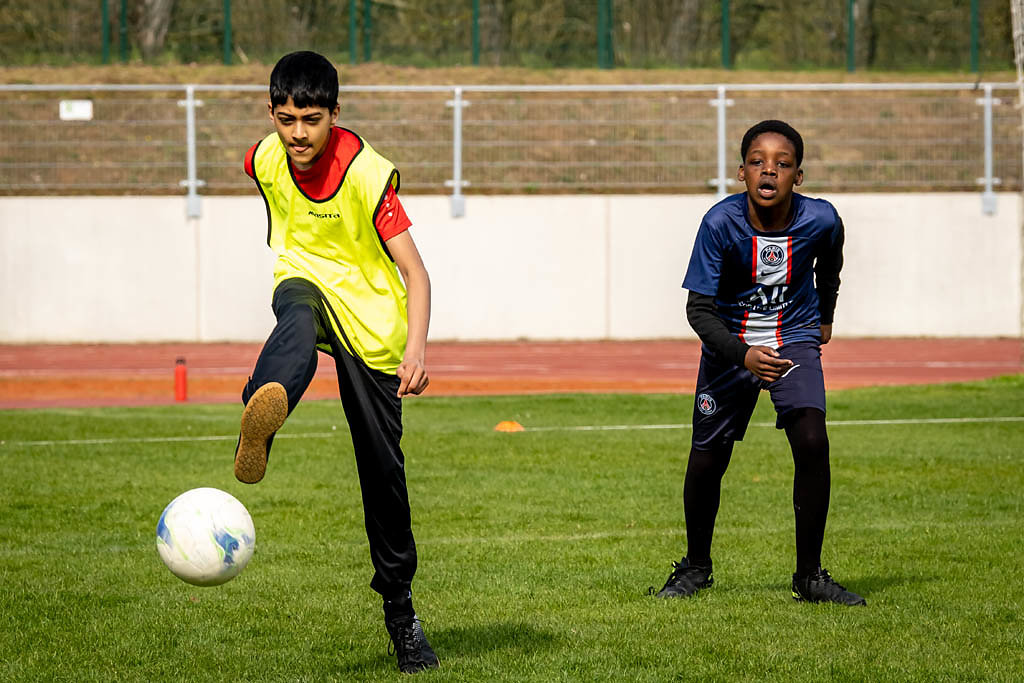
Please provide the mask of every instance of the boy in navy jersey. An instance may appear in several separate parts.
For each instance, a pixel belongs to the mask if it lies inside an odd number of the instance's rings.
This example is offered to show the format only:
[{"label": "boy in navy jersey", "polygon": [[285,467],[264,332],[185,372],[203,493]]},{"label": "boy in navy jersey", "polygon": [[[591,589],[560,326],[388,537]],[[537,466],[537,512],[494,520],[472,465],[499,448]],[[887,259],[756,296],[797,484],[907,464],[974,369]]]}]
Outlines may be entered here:
[{"label": "boy in navy jersey", "polygon": [[796,570],[792,579],[792,596],[799,601],[865,605],[866,600],[835,582],[819,564],[830,495],[829,447],[825,421],[825,394],[819,347],[829,342],[842,265],[844,226],[832,204],[792,192],[802,181],[803,140],[797,132],[784,121],[768,120],[749,128],[742,141],[738,179],[746,185],[746,192],[728,197],[707,211],[698,232],[683,286],[688,290],[687,319],[703,343],[694,405],[692,445],[683,485],[687,549],[657,597],[686,597],[712,585],[711,543],[723,476],[731,458],[734,442],[742,439],[761,390],[768,390],[777,412],[777,428],[784,429],[792,449],[795,468],[793,491],[796,532]]}]

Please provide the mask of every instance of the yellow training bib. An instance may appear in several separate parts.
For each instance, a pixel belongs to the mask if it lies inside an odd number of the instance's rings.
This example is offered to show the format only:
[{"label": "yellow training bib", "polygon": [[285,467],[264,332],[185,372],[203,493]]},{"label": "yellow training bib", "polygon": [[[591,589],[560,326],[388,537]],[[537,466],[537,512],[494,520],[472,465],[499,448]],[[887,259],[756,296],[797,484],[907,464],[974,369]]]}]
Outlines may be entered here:
[{"label": "yellow training bib", "polygon": [[[274,287],[289,278],[302,278],[316,285],[329,305],[335,333],[348,349],[373,369],[394,374],[401,361],[407,338],[406,288],[374,225],[373,217],[389,185],[398,189],[399,175],[393,164],[376,152],[360,137],[361,148],[352,161],[337,191],[325,201],[314,201],[304,194],[292,177],[285,149],[275,131],[258,144],[253,159],[253,172],[268,211],[268,244],[278,256],[274,273]],[[320,345],[321,350],[330,352],[328,345]]]}]

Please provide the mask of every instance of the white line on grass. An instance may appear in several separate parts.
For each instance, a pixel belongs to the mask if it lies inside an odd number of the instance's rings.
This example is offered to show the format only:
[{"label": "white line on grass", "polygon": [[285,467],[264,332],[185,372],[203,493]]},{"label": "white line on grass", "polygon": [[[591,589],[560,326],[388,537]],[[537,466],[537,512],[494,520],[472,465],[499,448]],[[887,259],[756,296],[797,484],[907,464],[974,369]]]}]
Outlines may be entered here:
[{"label": "white line on grass", "polygon": [[[1024,416],[1010,416],[1006,417],[983,417],[902,419],[882,420],[834,420],[826,422],[828,426],[901,425],[977,423],[1012,422],[1024,422]],[[683,430],[692,428],[692,424],[663,424],[661,425],[592,425],[572,426],[526,427],[521,431],[532,432],[571,431],[621,431],[644,430]],[[751,427],[775,427],[775,422],[758,422],[751,423]]]},{"label": "white line on grass", "polygon": [[[686,532],[681,528],[633,528],[614,530],[585,531],[544,534],[496,534],[488,536],[444,537],[416,537],[417,546],[444,545],[464,545],[480,547],[490,544],[525,543],[567,543],[600,540],[630,539],[640,536],[657,536],[676,537]],[[975,528],[997,528],[1008,527],[1017,528],[1018,523],[1008,517],[988,520],[916,520],[903,523],[885,522],[861,524],[855,527],[856,531],[933,530]],[[718,525],[715,531],[730,534],[761,536],[774,533],[784,533],[793,528],[790,523],[778,523],[753,526]],[[842,527],[829,525],[830,532],[855,530],[850,526]]]},{"label": "white line on grass", "polygon": [[[109,407],[97,406],[95,407],[69,408],[43,408],[39,410],[51,415],[67,417],[87,417],[93,420],[124,421],[139,420],[145,418],[167,419],[167,410],[157,407],[151,408],[143,408],[132,406],[130,412],[111,411]],[[222,414],[207,414],[192,412],[187,417],[188,422],[217,422],[238,421],[233,415],[228,419]]]},{"label": "white line on grass", "polygon": [[987,417],[939,418],[874,420],[853,420],[831,421],[826,424],[830,425],[844,426],[877,425],[932,424],[977,423],[1024,422],[1024,416],[1006,416],[1002,417]]},{"label": "white line on grass", "polygon": [[[228,441],[236,440],[238,435],[212,435],[200,436],[138,437],[24,441],[10,440],[0,440],[0,446],[21,446],[25,447],[101,445],[141,443],[178,443]],[[840,427],[846,426],[907,425],[1024,422],[1024,416],[996,417],[927,418],[913,419],[867,420],[840,420],[828,421],[828,426]],[[523,432],[553,432],[558,431],[581,432],[659,430],[682,430],[691,429],[691,424],[661,424],[639,425],[592,425],[570,426],[525,427]],[[329,438],[342,434],[348,436],[348,431],[336,431],[326,432],[287,433],[276,435],[278,439]],[[750,423],[752,427],[775,428],[775,422]]]},{"label": "white line on grass", "polygon": [[[237,441],[238,435],[211,435],[209,436],[153,437],[125,438],[106,438],[28,441],[0,441],[0,445],[23,446],[65,446],[126,444],[137,443],[162,443],[230,441]],[[337,431],[319,433],[315,432],[292,434],[276,434],[275,439],[326,438],[337,436]],[[348,435],[346,430],[341,434]]]}]

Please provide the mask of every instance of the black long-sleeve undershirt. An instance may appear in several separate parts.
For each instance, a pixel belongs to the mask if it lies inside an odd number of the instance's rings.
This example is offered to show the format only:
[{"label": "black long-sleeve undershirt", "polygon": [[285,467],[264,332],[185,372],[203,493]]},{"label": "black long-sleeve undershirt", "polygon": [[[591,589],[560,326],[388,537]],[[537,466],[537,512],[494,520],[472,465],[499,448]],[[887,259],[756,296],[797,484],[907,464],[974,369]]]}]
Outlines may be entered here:
[{"label": "black long-sleeve undershirt", "polygon": [[[736,365],[743,366],[746,353],[750,346],[731,333],[718,313],[713,296],[689,291],[686,307],[687,320],[704,345]],[[815,270],[815,285],[819,300],[820,325],[832,325],[840,281],[840,273],[843,263],[844,227],[840,218],[835,240],[816,255]]]},{"label": "black long-sleeve undershirt", "polygon": [[819,311],[822,325],[829,325],[833,323],[835,309],[840,283],[840,274],[843,264],[843,250],[845,239],[845,227],[840,217],[834,242],[828,245],[817,255],[814,268],[815,272],[815,285],[819,299]]},{"label": "black long-sleeve undershirt", "polygon": [[749,346],[731,333],[717,311],[717,307],[714,302],[714,297],[690,291],[688,297],[686,307],[687,320],[702,342],[717,355],[724,357],[734,364],[742,366]]}]

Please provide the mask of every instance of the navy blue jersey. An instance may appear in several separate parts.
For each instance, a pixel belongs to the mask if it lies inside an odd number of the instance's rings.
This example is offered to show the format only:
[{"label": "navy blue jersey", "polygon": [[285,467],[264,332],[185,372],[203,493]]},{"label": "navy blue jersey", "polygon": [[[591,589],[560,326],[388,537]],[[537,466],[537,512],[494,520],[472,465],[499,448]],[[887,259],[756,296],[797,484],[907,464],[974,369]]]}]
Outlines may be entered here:
[{"label": "navy blue jersey", "polygon": [[697,235],[683,285],[688,290],[713,297],[720,316],[730,331],[746,344],[775,348],[797,341],[820,341],[820,323],[819,300],[814,281],[814,267],[817,256],[833,249],[843,239],[842,224],[834,207],[827,201],[793,193],[793,218],[785,231],[760,232],[749,223],[747,197],[744,192],[730,196],[713,206],[704,216]]}]

